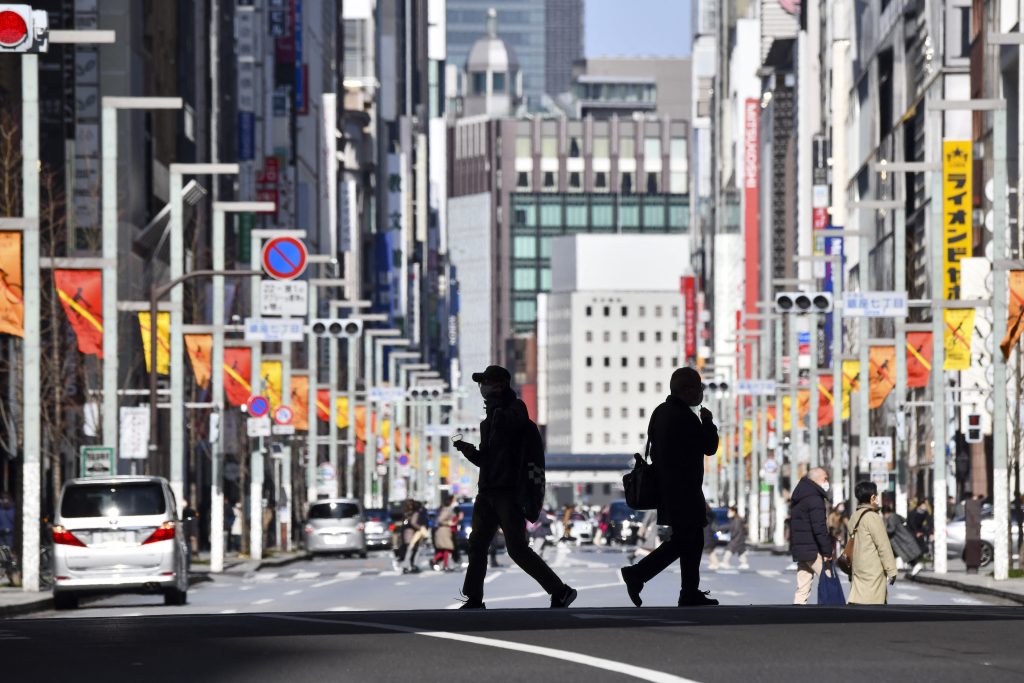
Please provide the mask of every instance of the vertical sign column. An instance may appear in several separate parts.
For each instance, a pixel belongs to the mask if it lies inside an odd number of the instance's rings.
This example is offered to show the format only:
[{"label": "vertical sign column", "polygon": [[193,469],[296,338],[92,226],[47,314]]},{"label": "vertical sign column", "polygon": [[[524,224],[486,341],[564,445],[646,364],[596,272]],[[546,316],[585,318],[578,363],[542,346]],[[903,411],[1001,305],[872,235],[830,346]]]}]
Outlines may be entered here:
[{"label": "vertical sign column", "polygon": [[[745,259],[744,308],[747,313],[756,313],[760,294],[760,236],[759,213],[759,121],[760,111],[758,99],[745,99],[744,108],[744,179],[743,185],[744,221],[743,233],[745,249],[744,253]],[[746,345],[744,352],[746,356],[744,365],[750,377],[752,345]],[[747,320],[744,326],[748,329],[756,329],[757,323],[753,320]]]},{"label": "vertical sign column", "polygon": [[687,364],[693,362],[696,356],[696,278],[692,276],[682,276],[680,280],[681,292],[683,296],[684,308],[684,357]]}]

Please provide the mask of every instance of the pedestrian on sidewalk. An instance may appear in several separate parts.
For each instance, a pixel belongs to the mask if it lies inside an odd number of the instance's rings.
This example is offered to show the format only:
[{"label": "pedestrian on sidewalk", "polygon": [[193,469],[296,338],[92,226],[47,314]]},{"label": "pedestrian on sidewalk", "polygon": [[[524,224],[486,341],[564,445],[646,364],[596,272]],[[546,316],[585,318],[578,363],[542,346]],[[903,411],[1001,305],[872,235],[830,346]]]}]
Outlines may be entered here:
[{"label": "pedestrian on sidewalk", "polygon": [[242,542],[242,522],[243,510],[240,502],[235,502],[232,508],[232,519],[230,529],[230,549],[237,553],[241,552]]},{"label": "pedestrian on sidewalk", "polygon": [[791,495],[791,523],[790,546],[792,558],[797,564],[797,589],[794,596],[794,604],[803,605],[807,604],[815,577],[820,574],[823,562],[833,558],[833,539],[829,532],[826,521],[828,502],[829,480],[827,470],[813,467],[799,482]]},{"label": "pedestrian on sidewalk", "polygon": [[879,499],[877,485],[869,481],[858,482],[854,490],[858,506],[849,523],[850,535],[853,542],[851,589],[848,604],[887,604],[886,578],[890,586],[895,583],[897,575],[895,559],[886,530],[885,523],[879,511]]},{"label": "pedestrian on sidewalk", "polygon": [[923,551],[927,556],[930,546],[930,540],[932,532],[932,517],[927,500],[921,499],[909,515],[907,521],[909,529],[914,535]]},{"label": "pedestrian on sidewalk", "polygon": [[904,518],[894,512],[892,506],[883,506],[882,511],[886,526],[886,532],[893,550],[897,556],[901,558],[908,568],[911,576],[916,576],[924,567],[923,552],[913,535],[907,527]]},{"label": "pedestrian on sidewalk", "polygon": [[645,584],[678,559],[682,570],[679,606],[717,605],[718,601],[707,597],[708,591],[700,591],[700,561],[705,542],[705,528],[709,525],[707,504],[703,494],[703,479],[706,456],[715,454],[718,449],[718,431],[710,411],[702,406],[704,391],[700,376],[693,368],[680,368],[673,373],[670,380],[670,396],[652,412],[648,430],[648,448],[659,493],[658,523],[672,527],[669,538],[636,564],[619,570],[631,600],[638,608],[642,603],[640,594]]},{"label": "pedestrian on sidewalk", "polygon": [[186,544],[192,558],[198,557],[199,513],[193,508],[188,500],[184,498],[182,515],[183,525],[183,529],[185,534]]},{"label": "pedestrian on sidewalk", "polygon": [[449,494],[443,494],[441,505],[438,510],[436,521],[436,528],[434,536],[434,544],[435,552],[432,563],[434,571],[449,571],[451,555],[455,547],[453,525],[455,517],[453,500]]},{"label": "pedestrian on sidewalk", "polygon": [[736,506],[730,506],[728,510],[730,539],[727,546],[722,564],[724,568],[731,568],[731,560],[733,555],[737,556],[739,564],[738,569],[749,569],[746,541],[746,527],[745,520],[740,515]]},{"label": "pedestrian on sidewalk", "polygon": [[0,570],[6,575],[9,585],[14,586],[16,582],[15,559],[14,555],[15,549],[15,534],[17,514],[17,509],[11,496],[5,492],[0,497]]},{"label": "pedestrian on sidewalk", "polygon": [[485,608],[483,597],[489,547],[499,527],[503,532],[506,546],[510,558],[540,584],[551,597],[551,608],[566,608],[577,598],[577,591],[565,584],[545,562],[530,548],[526,533],[527,514],[536,515],[536,508],[525,510],[535,491],[534,484],[544,473],[537,460],[543,463],[543,446],[537,426],[530,418],[526,406],[511,388],[511,374],[504,368],[493,365],[471,376],[478,383],[485,405],[486,416],[480,427],[480,446],[476,447],[463,441],[457,441],[453,446],[480,469],[477,497],[473,509],[473,527],[469,541],[469,562],[463,587],[464,609]]},{"label": "pedestrian on sidewalk", "polygon": [[983,494],[976,494],[967,499],[965,503],[965,536],[964,559],[968,574],[977,574],[982,562],[982,549],[981,530]]},{"label": "pedestrian on sidewalk", "polygon": [[713,571],[718,569],[720,565],[718,554],[718,544],[715,532],[716,516],[710,505],[706,503],[706,518],[707,522],[703,530],[704,553],[708,555],[708,568]]}]

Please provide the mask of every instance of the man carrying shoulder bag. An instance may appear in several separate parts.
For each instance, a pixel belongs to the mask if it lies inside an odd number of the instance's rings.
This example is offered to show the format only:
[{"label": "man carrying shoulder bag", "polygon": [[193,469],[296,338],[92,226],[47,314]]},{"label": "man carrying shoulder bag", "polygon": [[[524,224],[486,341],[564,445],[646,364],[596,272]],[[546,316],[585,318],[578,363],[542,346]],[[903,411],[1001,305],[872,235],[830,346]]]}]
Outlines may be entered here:
[{"label": "man carrying shoulder bag", "polygon": [[635,565],[620,570],[631,600],[638,608],[642,603],[640,594],[644,585],[678,559],[682,570],[679,606],[717,605],[718,601],[707,597],[708,593],[699,590],[700,580],[699,569],[704,543],[704,528],[708,523],[703,492],[704,458],[717,452],[719,437],[711,412],[700,405],[703,400],[703,385],[699,374],[691,368],[681,368],[674,372],[670,381],[671,394],[652,414],[648,431],[653,474],[656,481],[658,524],[671,526],[671,537]]}]

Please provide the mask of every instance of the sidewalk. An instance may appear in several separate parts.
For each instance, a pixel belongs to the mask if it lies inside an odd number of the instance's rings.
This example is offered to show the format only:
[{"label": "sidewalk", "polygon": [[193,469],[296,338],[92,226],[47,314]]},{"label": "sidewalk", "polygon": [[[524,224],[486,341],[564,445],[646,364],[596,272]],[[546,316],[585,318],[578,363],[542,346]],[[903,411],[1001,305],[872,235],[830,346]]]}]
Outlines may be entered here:
[{"label": "sidewalk", "polygon": [[914,577],[906,576],[909,580],[928,585],[932,585],[955,589],[963,592],[987,595],[1012,601],[1024,605],[1024,578],[1016,578],[999,581],[994,580],[990,572],[975,574],[967,574],[963,572],[955,572],[943,574],[937,574],[927,571],[923,571]]},{"label": "sidewalk", "polygon": [[35,593],[24,592],[23,589],[5,586],[0,589],[0,619],[48,609],[52,608],[52,597],[49,590]]},{"label": "sidewalk", "polygon": [[[289,552],[272,551],[261,560],[254,560],[233,553],[225,557],[224,566],[224,573],[232,575],[245,575],[266,568],[283,566],[308,558],[307,553],[303,549]],[[191,568],[192,574],[203,574],[209,581],[209,553],[201,552],[198,559],[193,561]]]}]

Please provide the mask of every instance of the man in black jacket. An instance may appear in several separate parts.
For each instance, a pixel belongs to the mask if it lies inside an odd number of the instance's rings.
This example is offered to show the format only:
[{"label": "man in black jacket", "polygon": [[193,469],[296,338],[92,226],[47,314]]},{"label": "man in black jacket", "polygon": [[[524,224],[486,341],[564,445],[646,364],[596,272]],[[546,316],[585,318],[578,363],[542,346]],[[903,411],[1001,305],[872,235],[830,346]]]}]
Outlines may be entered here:
[{"label": "man in black jacket", "polygon": [[794,598],[794,604],[807,604],[814,578],[821,572],[823,561],[831,561],[833,554],[833,541],[826,522],[828,503],[829,480],[827,471],[822,468],[813,468],[798,483],[791,496],[790,539],[791,554],[798,567],[797,588]]},{"label": "man in black jacket", "polygon": [[480,469],[478,493],[473,510],[473,525],[468,544],[469,563],[462,592],[466,598],[463,608],[484,608],[483,588],[487,565],[488,548],[499,527],[504,533],[506,547],[509,557],[540,584],[551,597],[551,607],[567,607],[576,599],[577,591],[566,585],[530,547],[526,534],[526,518],[519,501],[519,489],[525,478],[523,443],[527,429],[537,429],[530,419],[525,405],[510,387],[511,376],[505,368],[491,365],[484,372],[472,374],[473,381],[478,383],[485,401],[486,419],[481,423],[479,448],[460,440],[452,445]]},{"label": "man in black jacket", "polygon": [[648,430],[648,444],[659,491],[658,524],[671,526],[671,537],[634,566],[622,568],[621,574],[631,600],[638,608],[642,603],[640,593],[644,585],[676,560],[680,560],[682,572],[679,606],[717,605],[718,601],[707,597],[707,593],[699,590],[700,581],[699,570],[704,541],[704,527],[708,525],[707,507],[703,492],[704,458],[717,452],[719,438],[712,414],[700,405],[703,399],[703,385],[699,374],[691,368],[680,368],[673,373],[670,383],[671,394],[652,414]]}]

